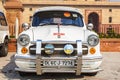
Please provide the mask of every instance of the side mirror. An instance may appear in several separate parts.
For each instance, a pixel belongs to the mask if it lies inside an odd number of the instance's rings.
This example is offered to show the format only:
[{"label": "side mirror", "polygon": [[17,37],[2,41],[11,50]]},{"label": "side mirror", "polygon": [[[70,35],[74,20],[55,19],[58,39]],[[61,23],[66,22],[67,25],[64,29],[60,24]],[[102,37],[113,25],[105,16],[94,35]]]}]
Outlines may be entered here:
[{"label": "side mirror", "polygon": [[93,24],[91,23],[90,22],[87,26],[88,31],[89,30],[93,30]]},{"label": "side mirror", "polygon": [[25,30],[29,29],[29,24],[27,23],[23,23],[22,26],[23,29]]}]

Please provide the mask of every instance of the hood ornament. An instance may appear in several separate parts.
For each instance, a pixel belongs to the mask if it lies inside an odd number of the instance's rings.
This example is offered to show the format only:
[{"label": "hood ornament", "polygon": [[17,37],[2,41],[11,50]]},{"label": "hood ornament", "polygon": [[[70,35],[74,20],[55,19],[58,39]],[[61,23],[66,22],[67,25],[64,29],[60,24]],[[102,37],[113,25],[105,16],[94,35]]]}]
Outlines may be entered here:
[{"label": "hood ornament", "polygon": [[60,33],[60,25],[59,23],[57,29],[58,27],[58,33],[53,33],[53,35],[57,35],[58,38],[61,38],[62,35],[65,35],[65,33]]}]

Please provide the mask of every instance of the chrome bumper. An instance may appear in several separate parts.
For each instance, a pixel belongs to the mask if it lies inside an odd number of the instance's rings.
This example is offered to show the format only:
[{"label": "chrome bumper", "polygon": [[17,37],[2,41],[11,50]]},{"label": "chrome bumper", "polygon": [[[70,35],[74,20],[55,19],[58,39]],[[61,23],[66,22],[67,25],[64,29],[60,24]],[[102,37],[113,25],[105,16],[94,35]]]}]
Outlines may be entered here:
[{"label": "chrome bumper", "polygon": [[[81,71],[79,72],[84,73],[92,73],[97,72],[103,70],[99,68],[100,65],[102,61],[102,57],[98,56],[100,57],[90,58],[82,58],[82,60],[83,66],[79,68],[81,68]],[[35,64],[36,64],[35,61],[36,61],[36,57],[34,56],[23,56],[17,55],[16,54],[15,59],[16,64],[19,64],[17,61],[21,62],[21,64],[24,62],[28,62],[29,64],[33,62],[34,64],[34,66],[25,68],[16,67],[15,69],[16,71],[29,72],[37,72]],[[54,67],[46,67],[42,66],[40,67],[39,65],[39,67],[41,71],[39,75],[43,74],[44,73],[76,73],[77,68],[75,67],[77,66],[71,67],[58,67],[60,66]],[[73,58],[53,58],[56,59],[63,59],[76,60],[76,57],[71,57]],[[95,64],[99,65],[95,68],[92,68],[89,66],[94,65],[95,65],[94,62],[99,62]],[[48,58],[43,57],[42,56],[41,61],[46,59]],[[88,64],[86,63],[91,63],[89,64]],[[92,63],[94,64],[90,64]]]}]

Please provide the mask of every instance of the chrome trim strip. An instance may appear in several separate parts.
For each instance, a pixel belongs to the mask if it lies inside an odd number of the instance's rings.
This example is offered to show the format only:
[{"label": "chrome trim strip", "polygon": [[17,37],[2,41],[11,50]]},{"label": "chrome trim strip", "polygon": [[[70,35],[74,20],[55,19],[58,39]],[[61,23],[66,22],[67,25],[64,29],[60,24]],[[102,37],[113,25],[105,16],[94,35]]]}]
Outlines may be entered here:
[{"label": "chrome trim strip", "polygon": [[[69,73],[67,72],[71,73],[75,73],[75,70],[67,71],[63,70],[59,70],[59,72],[55,70],[55,67],[53,71],[53,69],[51,70],[43,70],[42,74],[43,73],[48,73],[46,72],[57,73],[55,72],[59,73],[63,72],[66,73],[64,72]],[[92,73],[100,71],[101,71],[103,70],[99,68],[97,69],[92,69],[94,70],[87,69],[83,69],[82,68],[81,73]],[[36,72],[35,68],[31,69],[25,69],[15,68],[16,71],[29,72]]]},{"label": "chrome trim strip", "polygon": [[[16,54],[15,57],[15,59],[19,59],[28,60],[35,60],[36,58],[36,56],[34,55],[30,56],[30,55],[23,56],[25,55],[20,55]],[[102,60],[102,56],[95,56],[93,57],[82,57],[83,60]],[[72,57],[69,57],[71,58],[65,57],[60,58],[62,57],[54,57],[54,59],[68,59],[66,58],[71,59],[76,59],[78,57],[76,56]],[[47,58],[48,57],[43,57],[40,59],[51,59],[49,57]],[[52,56],[51,58],[53,58]]]},{"label": "chrome trim strip", "polygon": [[[54,68],[50,69],[44,69],[43,67],[42,72],[43,73],[49,73],[47,72],[53,73],[57,73],[55,72],[60,73],[64,73],[62,72],[67,73],[75,73],[75,70],[73,68],[72,70],[70,69],[66,70],[66,67],[65,69],[61,69],[59,70]],[[15,68],[16,71],[29,72],[36,72],[35,68],[31,69],[25,69]]]},{"label": "chrome trim strip", "polygon": [[[76,44],[76,42],[74,41],[56,41],[52,40],[54,41],[42,41],[43,45],[44,43],[48,43],[55,44],[53,43],[57,44],[61,44],[65,43],[68,44],[66,43]],[[31,44],[36,44],[36,41],[31,41]]]},{"label": "chrome trim strip", "polygon": [[83,60],[102,60],[103,57],[101,56],[96,56],[92,57],[83,57]]},{"label": "chrome trim strip", "polygon": [[41,48],[42,44],[41,46],[42,41],[41,40],[37,40],[36,45],[36,54],[39,55],[41,54]]},{"label": "chrome trim strip", "polygon": [[[76,60],[77,56],[72,57],[68,58],[70,57],[50,57],[52,58],[46,57],[41,57],[41,60],[46,60],[44,59],[49,60],[55,59],[64,60]],[[22,61],[26,60],[24,61],[29,60],[36,60],[36,56],[32,57],[28,56],[27,57],[23,56],[15,56],[16,61],[17,60],[22,60]]]},{"label": "chrome trim strip", "polygon": [[42,57],[43,60],[50,60],[54,59],[59,60],[76,60],[77,57],[69,57],[71,58],[65,57],[50,57],[52,58],[46,57]]},{"label": "chrome trim strip", "polygon": [[[64,50],[64,48],[56,48],[53,50]],[[36,48],[30,48],[30,50],[36,50]],[[82,48],[82,50],[88,50],[88,48]],[[41,50],[44,50],[44,48],[41,48]],[[74,50],[77,50],[77,48],[74,48]]]},{"label": "chrome trim strip", "polygon": [[75,41],[77,42],[77,51],[78,57],[81,57],[82,55],[82,41],[80,40]]},{"label": "chrome trim strip", "polygon": [[84,73],[92,73],[100,71],[101,71],[103,70],[99,68],[91,70],[89,69],[85,69],[83,68],[81,72]]},{"label": "chrome trim strip", "polygon": [[[53,44],[51,43],[55,44],[53,43],[58,44],[62,44],[66,43],[67,45],[67,43],[76,44],[76,41],[64,41],[66,40],[62,41],[64,40],[59,41],[61,40],[55,41],[57,40],[53,40],[49,41],[42,41],[43,44],[48,43],[49,43]],[[36,44],[36,41],[32,41],[29,43],[33,44]],[[81,43],[87,45],[89,44],[85,42],[84,42]]]},{"label": "chrome trim strip", "polygon": [[14,56],[15,59],[20,59],[31,60],[35,60],[36,58],[36,56],[32,55],[28,55],[24,56],[24,55],[15,54],[15,58]]}]

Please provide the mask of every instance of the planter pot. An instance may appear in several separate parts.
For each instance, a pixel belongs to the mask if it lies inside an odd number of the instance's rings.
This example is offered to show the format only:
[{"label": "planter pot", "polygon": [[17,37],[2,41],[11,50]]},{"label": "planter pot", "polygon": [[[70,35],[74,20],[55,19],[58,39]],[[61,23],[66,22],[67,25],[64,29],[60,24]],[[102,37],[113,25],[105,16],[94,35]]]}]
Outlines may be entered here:
[{"label": "planter pot", "polygon": [[120,39],[112,38],[108,38],[110,39],[102,38],[104,39],[100,39],[100,50],[103,52],[120,52]]},{"label": "planter pot", "polygon": [[8,47],[8,52],[16,52],[16,45],[17,47],[16,43],[16,39],[13,38],[9,40]]}]

